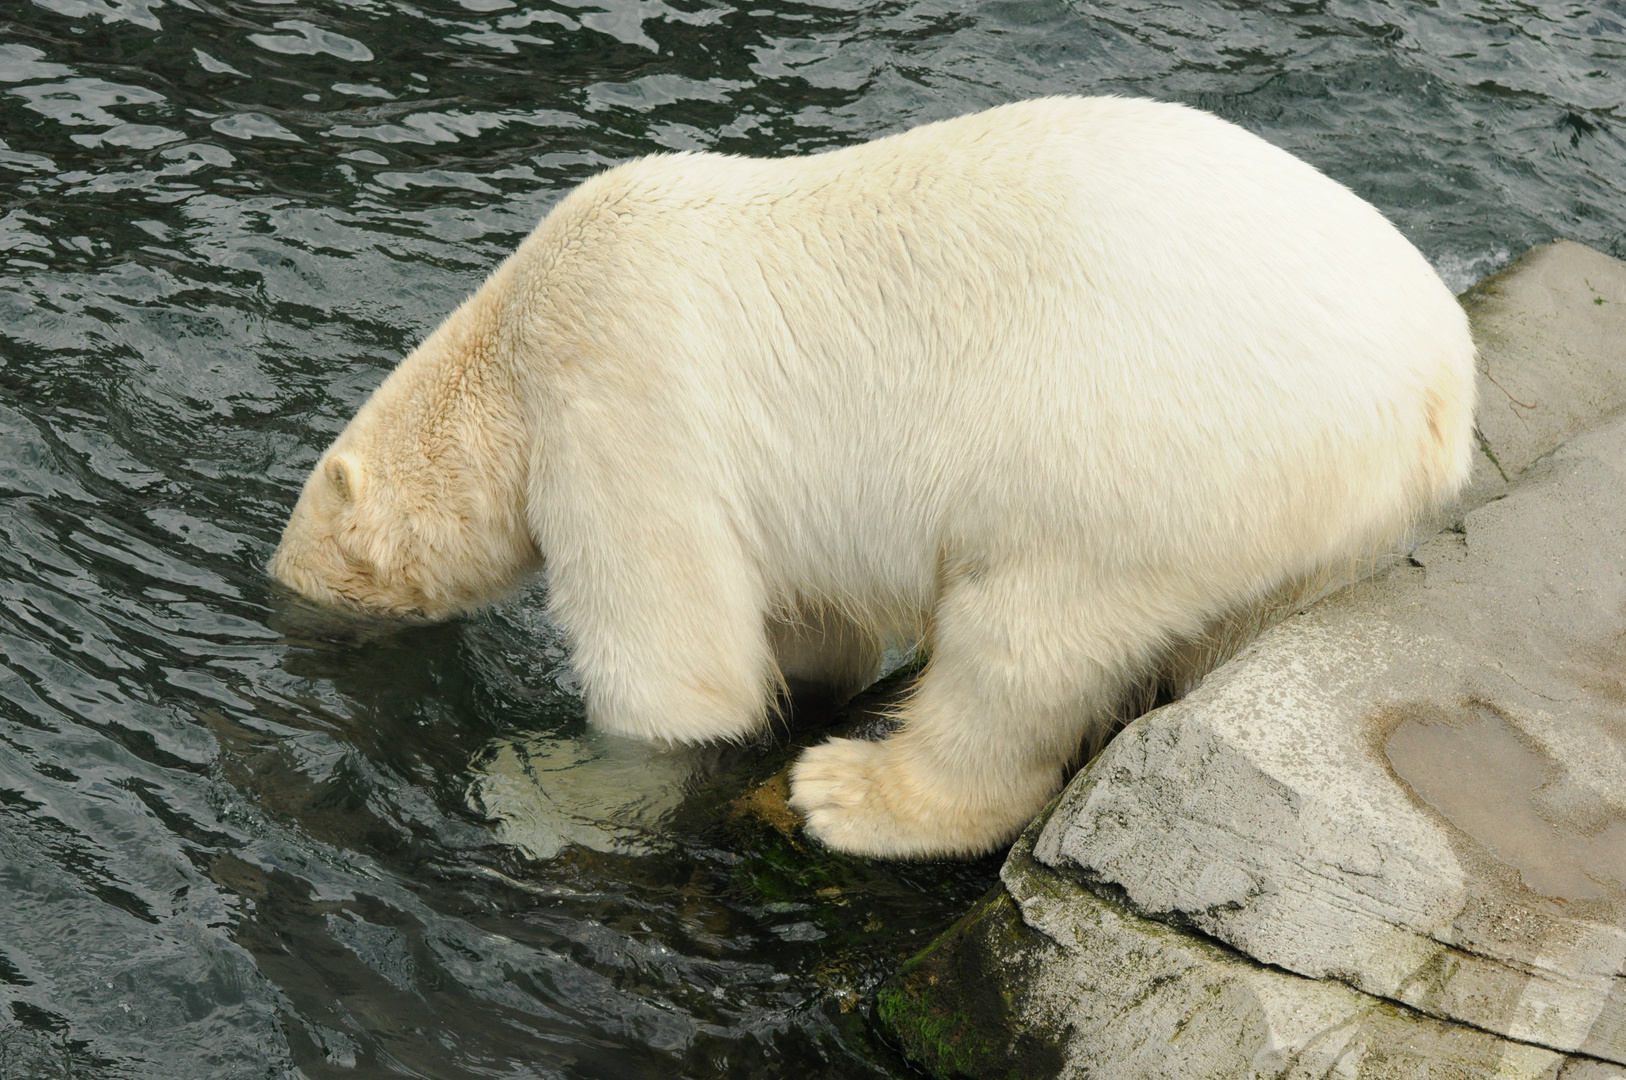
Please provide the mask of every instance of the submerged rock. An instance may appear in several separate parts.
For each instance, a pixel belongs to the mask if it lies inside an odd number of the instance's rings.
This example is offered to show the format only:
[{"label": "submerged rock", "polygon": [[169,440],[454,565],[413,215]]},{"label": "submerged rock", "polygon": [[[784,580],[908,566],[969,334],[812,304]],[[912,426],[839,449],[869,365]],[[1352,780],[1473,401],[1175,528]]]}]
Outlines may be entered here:
[{"label": "submerged rock", "polygon": [[[1466,296],[1483,353],[1481,426],[1485,451],[1467,498],[1411,557],[1277,625],[1182,700],[1146,715],[1122,732],[1013,850],[994,897],[894,980],[880,999],[882,1015],[916,1060],[941,1076],[1626,1076],[1626,881],[1626,419],[1606,419],[1626,406],[1626,266],[1575,244],[1555,244],[1531,253]],[[948,1033],[967,1025],[988,1029],[958,1044]]]},{"label": "submerged rock", "polygon": [[550,860],[569,844],[603,852],[642,853],[659,844],[661,825],[681,806],[692,782],[707,773],[720,754],[715,747],[654,748],[642,741],[589,731],[578,737],[538,736],[494,742],[476,762],[466,801],[493,822],[497,841],[513,846],[531,859]]}]

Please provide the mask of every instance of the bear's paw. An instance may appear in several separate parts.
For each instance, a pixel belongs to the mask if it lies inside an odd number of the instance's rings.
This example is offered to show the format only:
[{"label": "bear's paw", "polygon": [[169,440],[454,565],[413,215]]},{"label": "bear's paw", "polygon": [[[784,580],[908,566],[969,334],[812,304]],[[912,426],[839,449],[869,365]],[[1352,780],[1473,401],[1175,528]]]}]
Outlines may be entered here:
[{"label": "bear's paw", "polygon": [[960,796],[913,768],[896,740],[870,741],[837,738],[805,751],[792,769],[790,807],[805,818],[807,833],[833,849],[852,854],[889,858],[924,858],[983,854],[1009,841],[1013,831],[1007,821],[991,821],[965,804]]}]

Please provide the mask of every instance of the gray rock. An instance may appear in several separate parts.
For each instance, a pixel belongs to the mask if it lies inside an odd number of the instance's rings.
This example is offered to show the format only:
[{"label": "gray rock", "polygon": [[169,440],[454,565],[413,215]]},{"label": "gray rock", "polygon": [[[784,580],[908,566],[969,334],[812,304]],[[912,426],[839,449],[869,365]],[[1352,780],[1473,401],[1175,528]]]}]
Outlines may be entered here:
[{"label": "gray rock", "polygon": [[936,1076],[1101,1078],[1105,1080],[1180,1080],[1198,1077],[1345,1078],[1349,1080],[1456,1080],[1474,1077],[1622,1080],[1626,1069],[1502,1038],[1461,1024],[1434,1020],[1330,980],[1310,980],[1261,965],[1209,940],[1145,917],[1032,860],[1035,826],[1014,847],[1001,873],[1005,888],[986,900],[928,951],[909,963],[879,995],[881,1017],[912,1059]]},{"label": "gray rock", "polygon": [[[1001,963],[961,966],[931,988],[940,1002],[961,985],[996,985],[1032,1061],[1034,1032],[1050,1031],[1055,1065],[1032,1076],[1625,1076],[1626,1008],[1626,420],[1607,419],[1626,406],[1626,265],[1566,242],[1533,251],[1465,296],[1482,352],[1481,457],[1470,492],[1440,520],[1452,525],[1401,562],[1277,624],[1183,699],[1133,722],[1074,782],[1006,863],[1002,902],[1033,938]],[[910,1031],[909,987],[978,940],[968,932],[900,973],[881,1009],[897,1031]],[[939,1076],[965,1070],[921,1040],[898,1034]]]},{"label": "gray rock", "polygon": [[[1538,459],[1575,434],[1626,407],[1626,264],[1577,243],[1561,241],[1528,251],[1503,270],[1483,280],[1462,296],[1480,352],[1480,406],[1477,420],[1499,481],[1511,481]],[[1476,485],[1484,498],[1496,492],[1492,487]]]},{"label": "gray rock", "polygon": [[1626,758],[1626,422],[1574,439],[1508,497],[1468,514],[1463,534],[1445,534],[1416,551],[1417,567],[1397,568],[1282,623],[1184,699],[1129,727],[1068,794],[1036,845],[1039,862],[1122,888],[1134,908],[1202,931],[1265,963],[1362,990],[1526,1042],[1626,1063]]}]

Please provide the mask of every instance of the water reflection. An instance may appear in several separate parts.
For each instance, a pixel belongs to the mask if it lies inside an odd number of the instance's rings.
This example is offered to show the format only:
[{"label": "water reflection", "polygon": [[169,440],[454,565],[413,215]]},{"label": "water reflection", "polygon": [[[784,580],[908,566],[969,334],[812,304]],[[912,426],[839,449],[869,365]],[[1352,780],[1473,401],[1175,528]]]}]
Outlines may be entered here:
[{"label": "water reflection", "polygon": [[1560,234],[1620,252],[1626,225],[1621,79],[1626,69],[1626,10],[1619,5],[1015,1],[733,4],[719,0],[13,0],[0,11],[0,827],[0,1076],[534,1075],[549,1076],[868,1076],[902,1068],[867,1027],[867,990],[992,882],[993,865],[900,867],[821,857],[776,829],[772,796],[752,797],[812,727],[749,747],[665,755],[593,737],[538,589],[454,626],[354,633],[279,609],[261,570],[305,471],[394,361],[453,307],[571,185],[619,159],[658,150],[805,153],[1010,99],[1055,92],[1124,92],[1188,101],[1227,115],[1315,162],[1385,209],[1459,287],[1526,245]]},{"label": "water reflection", "polygon": [[494,824],[496,838],[532,859],[552,859],[570,844],[598,851],[646,854],[658,849],[661,826],[682,804],[692,781],[704,774],[722,753],[717,747],[652,747],[645,743],[589,731],[579,738],[540,736],[495,741],[477,757],[468,796],[470,806]]}]

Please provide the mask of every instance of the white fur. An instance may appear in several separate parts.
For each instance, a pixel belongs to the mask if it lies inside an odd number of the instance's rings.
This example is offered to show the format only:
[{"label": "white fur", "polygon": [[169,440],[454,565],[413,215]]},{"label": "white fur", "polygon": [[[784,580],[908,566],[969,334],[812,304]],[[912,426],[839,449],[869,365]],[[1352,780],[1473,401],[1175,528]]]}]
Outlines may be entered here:
[{"label": "white fur", "polygon": [[1464,314],[1425,260],[1375,209],[1305,164],[1241,129],[1190,108],[1135,100],[1054,98],[1001,107],[824,155],[771,161],[688,153],[640,159],[592,179],[568,196],[475,295],[389,377],[313,472],[272,565],[275,575],[307,594],[382,611],[443,617],[488,600],[541,560],[593,721],[609,730],[676,742],[741,737],[762,725],[782,676],[829,680],[850,692],[874,676],[882,639],[925,632],[932,655],[891,739],[829,742],[806,752],[792,774],[793,801],[817,837],[842,850],[896,856],[976,853],[1006,842],[1057,788],[1084,741],[1100,738],[1123,697],[1177,643],[1295,582],[1368,556],[1466,479],[1472,426],[1474,352]]}]

